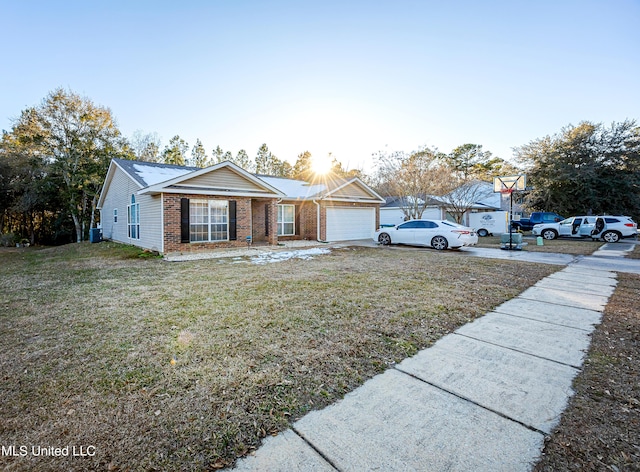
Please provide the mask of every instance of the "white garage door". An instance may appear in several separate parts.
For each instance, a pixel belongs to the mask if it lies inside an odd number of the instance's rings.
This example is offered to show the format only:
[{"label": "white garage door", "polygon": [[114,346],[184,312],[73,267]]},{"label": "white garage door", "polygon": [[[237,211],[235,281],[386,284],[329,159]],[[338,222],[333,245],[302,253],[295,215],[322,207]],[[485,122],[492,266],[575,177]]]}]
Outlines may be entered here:
[{"label": "white garage door", "polygon": [[358,207],[354,208],[346,207],[327,207],[326,212],[326,241],[333,241],[351,240],[362,239],[370,239],[373,235],[375,231],[375,209]]}]

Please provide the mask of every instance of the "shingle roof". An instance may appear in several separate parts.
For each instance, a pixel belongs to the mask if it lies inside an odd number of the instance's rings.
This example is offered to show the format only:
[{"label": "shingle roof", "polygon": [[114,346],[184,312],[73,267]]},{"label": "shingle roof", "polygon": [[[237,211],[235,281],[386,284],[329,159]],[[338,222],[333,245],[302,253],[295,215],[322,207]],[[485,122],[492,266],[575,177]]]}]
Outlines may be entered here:
[{"label": "shingle roof", "polygon": [[[115,162],[143,188],[154,185],[200,170],[200,168],[167,164],[113,158]],[[312,183],[288,178],[253,174],[255,176],[285,194],[290,199],[301,199],[319,197],[349,182],[341,177],[332,177],[318,183]]]},{"label": "shingle roof", "polygon": [[114,158],[113,160],[139,184],[144,188],[165,181],[166,181],[200,169],[196,167],[192,167],[175,165]]}]

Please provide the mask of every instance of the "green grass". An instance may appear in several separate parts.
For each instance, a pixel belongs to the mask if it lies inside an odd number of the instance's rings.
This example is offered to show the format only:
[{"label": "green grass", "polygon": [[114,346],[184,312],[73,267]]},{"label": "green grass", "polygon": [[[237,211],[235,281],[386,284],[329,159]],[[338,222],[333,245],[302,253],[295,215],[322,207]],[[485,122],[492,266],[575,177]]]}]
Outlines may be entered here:
[{"label": "green grass", "polygon": [[387,251],[376,248],[345,248],[307,261],[293,260],[259,266],[222,259],[171,263],[155,258],[141,258],[139,249],[110,243],[72,245],[56,248],[1,251],[0,273],[0,444],[71,445],[95,445],[97,453],[93,458],[0,458],[0,468],[19,470],[199,470],[226,465],[259,445],[261,438],[287,428],[289,422],[311,410],[324,407],[382,371],[513,296],[558,268],[470,257],[460,252],[412,251]]}]

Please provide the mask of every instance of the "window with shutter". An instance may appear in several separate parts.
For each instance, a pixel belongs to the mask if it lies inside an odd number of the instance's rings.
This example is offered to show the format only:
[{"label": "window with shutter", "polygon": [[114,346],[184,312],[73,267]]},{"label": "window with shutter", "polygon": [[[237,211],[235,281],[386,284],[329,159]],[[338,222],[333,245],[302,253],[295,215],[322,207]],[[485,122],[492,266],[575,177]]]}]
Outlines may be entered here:
[{"label": "window with shutter", "polygon": [[[230,202],[225,200],[207,200],[191,199],[189,202],[189,238],[190,242],[207,242],[226,241],[230,239],[230,230],[233,229],[235,234],[235,201]],[[234,218],[233,225],[230,225],[230,207],[233,207]]]}]

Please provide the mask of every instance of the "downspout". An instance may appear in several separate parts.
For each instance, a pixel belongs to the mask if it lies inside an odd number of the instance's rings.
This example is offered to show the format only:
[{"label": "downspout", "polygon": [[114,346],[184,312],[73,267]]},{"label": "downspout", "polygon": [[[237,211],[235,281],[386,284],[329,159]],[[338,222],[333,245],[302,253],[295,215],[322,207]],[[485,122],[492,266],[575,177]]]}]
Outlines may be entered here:
[{"label": "downspout", "polygon": [[164,239],[165,235],[164,222],[164,193],[159,194],[161,198],[160,209],[160,216],[161,222],[160,226],[161,230],[160,253],[164,255]]},{"label": "downspout", "polygon": [[324,242],[321,238],[321,223],[320,218],[321,214],[320,209],[320,203],[318,203],[314,198],[313,202],[317,207],[317,241],[320,242]]},{"label": "downspout", "polygon": [[278,235],[278,226],[277,222],[278,208],[277,206],[281,203],[283,199],[282,198],[278,198],[276,201],[276,224],[274,229],[272,230],[275,231],[276,243],[276,245],[279,244]]}]

